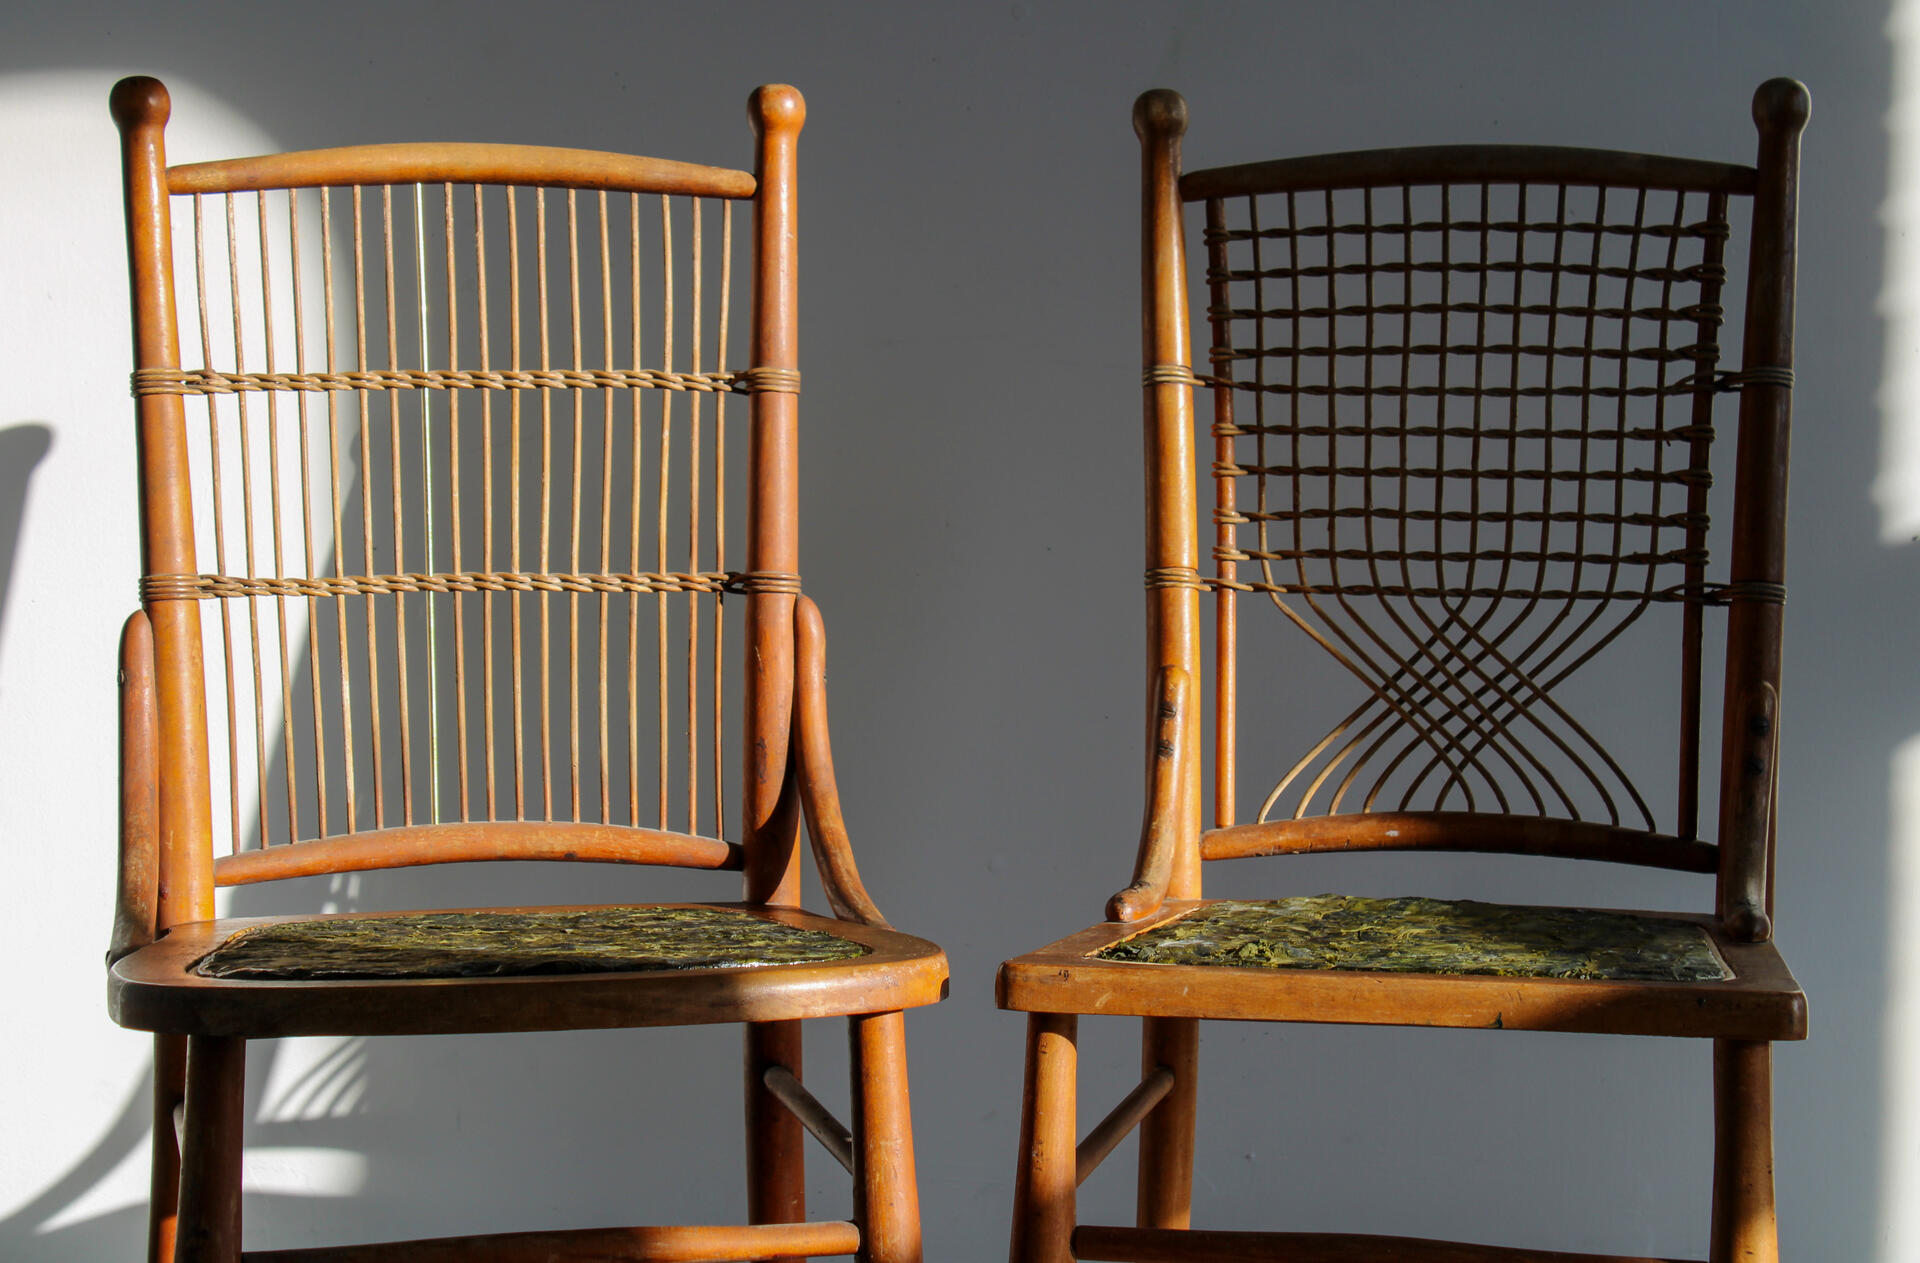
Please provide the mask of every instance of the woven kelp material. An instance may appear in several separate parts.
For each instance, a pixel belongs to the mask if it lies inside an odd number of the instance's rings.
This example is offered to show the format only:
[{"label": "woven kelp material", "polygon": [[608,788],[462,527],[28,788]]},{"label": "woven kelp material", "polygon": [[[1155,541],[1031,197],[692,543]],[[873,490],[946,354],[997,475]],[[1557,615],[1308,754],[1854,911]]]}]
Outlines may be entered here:
[{"label": "woven kelp material", "polygon": [[869,954],[866,946],[822,932],[797,928],[729,908],[617,907],[568,912],[508,913],[433,913],[386,917],[355,917],[283,923],[240,932],[196,964],[196,973],[215,978],[266,980],[477,977],[730,968],[841,960]]},{"label": "woven kelp material", "polygon": [[1146,963],[1640,981],[1709,981],[1732,977],[1701,927],[1678,921],[1588,910],[1518,906],[1409,897],[1386,899],[1323,895],[1257,902],[1220,902],[1101,950],[1099,959]]}]

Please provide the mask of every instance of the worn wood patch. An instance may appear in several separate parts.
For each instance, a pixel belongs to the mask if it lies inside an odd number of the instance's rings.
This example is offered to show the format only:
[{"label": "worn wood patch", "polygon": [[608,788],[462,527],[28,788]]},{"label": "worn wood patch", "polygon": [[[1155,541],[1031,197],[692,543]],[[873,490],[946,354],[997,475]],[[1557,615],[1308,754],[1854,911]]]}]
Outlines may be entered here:
[{"label": "worn wood patch", "polygon": [[1387,899],[1318,895],[1267,901],[1222,901],[1112,945],[1095,954],[1102,959],[1145,963],[1611,980],[1706,981],[1733,977],[1705,932],[1690,923],[1619,913],[1407,897]]},{"label": "worn wood patch", "polygon": [[195,972],[206,977],[261,980],[483,977],[747,967],[847,959],[868,954],[869,947],[822,932],[790,926],[733,909],[642,906],[559,912],[422,913],[395,917],[352,917],[284,923],[241,931],[195,964]]}]

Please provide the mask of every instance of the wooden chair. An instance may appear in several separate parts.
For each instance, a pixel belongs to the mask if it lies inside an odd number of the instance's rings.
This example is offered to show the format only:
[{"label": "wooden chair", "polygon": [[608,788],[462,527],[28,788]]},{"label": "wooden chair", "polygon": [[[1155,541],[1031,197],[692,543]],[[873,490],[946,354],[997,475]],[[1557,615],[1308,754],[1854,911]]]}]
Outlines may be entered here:
[{"label": "wooden chair", "polygon": [[[1757,167],[1573,149],[1486,146],[1367,151],[1181,173],[1185,103],[1172,91],[1147,92],[1134,107],[1142,149],[1148,657],[1147,808],[1133,881],[1108,902],[1106,922],[1004,964],[998,982],[1001,1006],[1031,1014],[1011,1257],[1016,1261],[1575,1259],[1576,1255],[1372,1236],[1190,1230],[1199,1019],[1447,1026],[1701,1037],[1713,1040],[1716,1153],[1710,1256],[1715,1263],[1776,1258],[1770,1116],[1770,1041],[1805,1037],[1805,1000],[1770,939],[1798,140],[1810,106],[1800,84],[1775,79],[1756,93]],[[1718,876],[1713,911],[1641,915],[1329,896],[1252,903],[1201,899],[1201,861],[1264,855],[1417,849],[1609,860]],[[1650,628],[1673,643],[1675,797],[1648,799],[1631,775],[1655,737],[1616,759],[1555,690],[1645,615],[1626,664],[1645,676]],[[1294,763],[1237,741],[1242,638],[1262,616],[1305,632],[1287,678],[1313,679],[1325,649],[1355,682],[1354,699]],[[1145,1020],[1141,1083],[1076,1145],[1076,1015],[1137,1015]],[[1702,839],[1698,814],[1704,617],[1727,607],[1716,843]],[[1075,1188],[1135,1125],[1141,1126],[1137,1227],[1076,1226]],[[1744,203],[1751,222],[1741,369],[1718,369],[1730,210]],[[1190,371],[1183,203],[1204,203],[1211,373]],[[1211,574],[1199,573],[1192,387],[1211,388],[1214,546]],[[1739,391],[1730,530],[1708,519],[1716,402]],[[1202,593],[1212,604],[1212,826],[1202,826]],[[1240,797],[1242,755],[1254,755],[1257,799]],[[1727,547],[1727,569],[1715,578],[1709,544]]]},{"label": "wooden chair", "polygon": [[[901,1010],[941,999],[948,967],[937,946],[890,929],[861,885],[840,815],[825,720],[822,623],[797,574],[795,155],[805,104],[790,86],[761,87],[748,102],[757,143],[753,173],[580,150],[465,144],[374,145],[168,167],[162,141],[170,100],[155,79],[129,78],[111,96],[123,140],[133,292],[142,538],[142,606],[125,629],[121,871],[109,1000],[116,1021],[157,1036],[152,1260],[238,1260],[245,1041],[279,1036],[468,1033],[740,1022],[746,1026],[747,1225],[516,1233],[247,1257],[739,1260],[844,1255],[895,1263],[921,1258]],[[540,859],[743,871],[744,899],[730,903],[214,919],[214,887],[457,861]],[[853,1120],[844,1128],[801,1085],[801,1019],[845,1016],[852,1038]],[[852,1222],[805,1222],[803,1126],[853,1174]],[[751,207],[751,329],[729,336],[735,204]],[[801,911],[798,836],[803,816],[832,918]],[[721,722],[737,696],[741,765],[729,773]]]}]

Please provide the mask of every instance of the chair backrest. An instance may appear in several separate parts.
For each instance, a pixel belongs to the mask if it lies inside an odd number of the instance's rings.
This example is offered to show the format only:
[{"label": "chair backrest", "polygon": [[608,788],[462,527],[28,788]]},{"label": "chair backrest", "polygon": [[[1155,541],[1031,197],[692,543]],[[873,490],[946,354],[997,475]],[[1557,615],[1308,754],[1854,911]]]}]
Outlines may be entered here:
[{"label": "chair backrest", "polygon": [[[1199,593],[1214,594],[1213,822],[1201,836],[1199,759],[1192,759],[1183,895],[1198,894],[1198,859],[1308,851],[1437,847],[1598,858],[1721,874],[1721,915],[1750,937],[1767,933],[1791,352],[1797,151],[1808,103],[1801,86],[1780,79],[1756,94],[1757,167],[1587,150],[1500,146],[1375,150],[1180,173],[1184,105],[1171,93],[1144,96],[1135,114],[1143,145],[1151,663],[1200,675]],[[1657,819],[1650,797],[1555,692],[1651,609],[1675,609],[1678,787],[1672,819]],[[1259,809],[1243,822],[1236,720],[1241,631],[1265,612],[1303,632],[1359,683],[1357,705],[1332,716],[1299,758],[1257,764]],[[1698,836],[1704,611],[1729,606],[1718,843]],[[1182,217],[1185,202],[1203,203],[1210,368],[1191,376]],[[1730,235],[1744,201],[1750,219],[1742,369],[1722,372],[1719,347]],[[1211,573],[1199,572],[1191,389],[1210,386],[1214,533]],[[1731,531],[1708,520],[1717,402],[1732,388],[1740,395]],[[1716,538],[1729,543],[1724,572],[1709,551]]]},{"label": "chair backrest", "polygon": [[[160,848],[175,893],[166,923],[210,910],[210,886],[321,872],[479,858],[587,858],[749,870],[748,897],[793,900],[794,811],[780,805],[790,718],[797,559],[794,156],[805,107],[791,87],[761,88],[748,104],[758,143],[753,172],[577,150],[452,143],[365,146],[168,167],[162,142],[169,100],[157,81],[135,78],[114,90],[123,143],[134,306],[144,602],[155,642]],[[725,714],[739,710],[744,819],[729,813]],[[746,277],[733,264],[736,237],[752,237]]]}]

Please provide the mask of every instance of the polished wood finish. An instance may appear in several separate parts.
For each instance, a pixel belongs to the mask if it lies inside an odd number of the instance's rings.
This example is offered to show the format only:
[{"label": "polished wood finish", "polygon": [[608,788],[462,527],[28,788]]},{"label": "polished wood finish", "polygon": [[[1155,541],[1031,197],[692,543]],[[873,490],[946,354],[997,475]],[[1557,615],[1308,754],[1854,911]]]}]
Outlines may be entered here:
[{"label": "polished wood finish", "polygon": [[[157,943],[116,963],[109,973],[109,1011],[122,1026],[168,1033],[232,1035],[260,1038],[300,1035],[439,1034],[682,1025],[745,1021],[782,1023],[805,1018],[875,1012],[933,1004],[945,993],[945,958],[936,946],[912,936],[790,909],[745,902],[655,906],[735,908],[787,925],[827,933],[869,946],[871,954],[842,961],[761,968],[723,968],[623,973],[441,979],[250,981],[202,977],[191,972],[194,963],[234,934],[261,925],[329,918],[310,914],[231,918],[179,926]],[[406,913],[355,913],[330,916],[392,916]],[[518,911],[569,911],[555,907],[512,909]]]},{"label": "polished wood finish", "polygon": [[1028,1018],[1024,1086],[1015,1188],[1010,1256],[1012,1263],[1071,1263],[1069,1240],[1076,1219],[1077,1159],[1076,1131],[1077,1053],[1077,1016],[1070,1013],[1034,1013]]},{"label": "polished wood finish", "polygon": [[1755,187],[1755,169],[1733,164],[1572,147],[1473,145],[1378,150],[1298,157],[1189,172],[1179,178],[1181,197],[1193,201],[1303,190],[1341,190],[1405,184],[1440,184],[1461,180],[1537,184],[1600,184],[1667,190],[1753,194]]},{"label": "polished wood finish", "polygon": [[859,1228],[851,1222],[826,1221],[764,1226],[670,1226],[597,1229],[442,1238],[365,1245],[247,1252],[247,1263],[447,1263],[598,1263],[608,1259],[631,1260],[635,1263],[725,1263],[749,1257],[766,1260],[851,1255],[858,1249]]},{"label": "polished wood finish", "polygon": [[144,611],[136,611],[124,625],[120,648],[119,875],[114,921],[107,958],[109,963],[155,940],[159,908],[159,855],[157,805],[157,749],[159,736],[156,716],[151,626]]},{"label": "polished wood finish", "polygon": [[[1146,92],[1133,108],[1141,149],[1148,814],[1130,885],[1107,902],[1107,920],[1001,966],[997,1001],[1030,1017],[1011,1257],[1014,1263],[1267,1259],[1628,1263],[1626,1259],[1353,1234],[1231,1233],[1191,1229],[1199,1023],[1206,1019],[1543,1030],[1711,1039],[1717,1116],[1711,1261],[1774,1260],[1770,1044],[1807,1036],[1807,1000],[1771,941],[1798,143],[1809,109],[1802,85],[1774,79],[1755,94],[1756,166],[1544,146],[1467,146],[1365,151],[1180,172],[1186,104],[1168,90]],[[1714,909],[1655,914],[1700,927],[1733,975],[1724,981],[1667,983],[1132,963],[1098,958],[1108,946],[1201,908],[1200,862],[1330,851],[1477,851],[1635,864],[1717,876]],[[1621,766],[1551,693],[1659,602],[1678,602],[1677,811],[1664,828]],[[1357,678],[1370,695],[1282,775],[1251,820],[1240,816],[1238,659],[1258,608],[1269,606]],[[1082,1144],[1081,1176],[1137,1121],[1141,1132],[1135,1227],[1077,1227],[1065,1157],[1074,1135],[1078,1014],[1142,1018],[1142,1082]],[[1716,606],[1728,608],[1717,838],[1702,838],[1698,815],[1705,624]],[[1720,371],[1719,327],[1736,199],[1752,200],[1741,369]],[[1210,342],[1206,377],[1194,375],[1188,331],[1184,202],[1204,201]],[[1707,516],[1716,397],[1739,391],[1732,524],[1715,533]],[[1200,573],[1194,388],[1212,393],[1213,572]],[[1199,595],[1213,592],[1212,662],[1200,662]],[[1212,828],[1199,823],[1203,765],[1212,766]],[[1213,703],[1212,749],[1202,748],[1196,696]],[[1301,670],[1327,664],[1304,638]]]},{"label": "polished wood finish", "polygon": [[1207,860],[1339,851],[1428,850],[1516,854],[1617,862],[1703,873],[1716,872],[1721,855],[1711,843],[1596,823],[1529,816],[1500,816],[1462,812],[1369,812],[1255,823],[1210,830],[1201,836],[1201,855]]},{"label": "polished wood finish", "polygon": [[896,1010],[848,1019],[853,1083],[854,1148],[853,1159],[855,1220],[864,1225],[858,1263],[922,1263],[922,1248],[905,1045],[904,1015]]},{"label": "polished wood finish", "polygon": [[[806,110],[797,90],[774,84],[753,93],[754,173],[580,150],[474,144],[386,144],[167,167],[165,88],[140,77],[117,85],[111,104],[123,136],[139,429],[143,603],[122,638],[120,875],[110,956],[109,1011],[122,1025],[155,1032],[155,1135],[149,1263],[239,1259],[245,1041],[298,1034],[403,1035],[738,1023],[745,1029],[748,1224],[515,1233],[258,1254],[271,1259],[774,1259],[854,1254],[873,1263],[919,1263],[920,1247],[902,1012],[943,998],[948,965],[937,946],[890,928],[860,880],[839,800],[827,725],[824,624],[798,577],[796,145]],[[454,862],[535,860],[662,865],[743,873],[744,902],[712,904],[863,944],[866,955],[819,964],[525,977],[250,982],[199,977],[194,963],[238,931],[295,917],[215,919],[214,886]],[[853,1127],[835,1124],[801,1082],[802,1021],[845,1017],[854,1040]],[[806,1223],[799,1113],[808,1114],[855,1176],[853,1223]],[[744,369],[728,360],[734,201],[752,200],[751,344]],[[201,368],[182,364],[170,198],[189,213]],[[745,601],[743,696],[728,697],[723,592]],[[804,816],[833,918],[801,910],[799,837]],[[731,819],[721,716],[731,702],[739,727],[744,813]],[[748,393],[745,479],[725,464],[729,394]],[[641,723],[641,640],[651,631],[657,688],[653,732]],[[641,221],[658,203],[659,271],[642,279]],[[668,602],[685,603],[684,666],[669,663]],[[592,447],[599,523],[583,520]],[[641,317],[642,290],[660,296],[662,318]],[[187,398],[206,416],[188,439]]]},{"label": "polished wood finish", "polygon": [[244,1096],[246,1039],[228,1035],[198,1035],[187,1038],[185,1108],[179,1181],[178,1229],[174,1252],[175,1263],[238,1263],[241,1252],[241,1170],[246,1113]]},{"label": "polished wood finish", "polygon": [[1084,1182],[1139,1123],[1163,1101],[1177,1080],[1174,1074],[1167,1066],[1155,1066],[1076,1147],[1076,1187]]},{"label": "polished wood finish", "polygon": [[1805,1038],[1807,1024],[1806,999],[1773,945],[1724,937],[1715,918],[1701,914],[1668,914],[1705,930],[1735,977],[1721,982],[1670,983],[1224,967],[1184,967],[1103,960],[1092,955],[1115,942],[1204,906],[1206,902],[1169,902],[1159,918],[1135,925],[1099,924],[1005,964],[997,982],[1001,1006],[1026,1012],[1067,1012],[1114,1015],[1572,1031],[1763,1040]]},{"label": "polished wood finish", "polygon": [[628,192],[749,199],[756,194],[755,178],[747,172],[600,151],[500,144],[442,143],[434,144],[388,144],[324,149],[172,166],[166,172],[169,191],[180,195],[352,185],[381,185],[441,182],[543,186]]},{"label": "polished wood finish", "polygon": [[232,886],[328,873],[375,870],[446,863],[521,860],[618,863],[736,871],[744,866],[744,848],[723,840],[647,828],[571,822],[496,821],[394,827],[218,857],[213,868],[217,886]]}]

